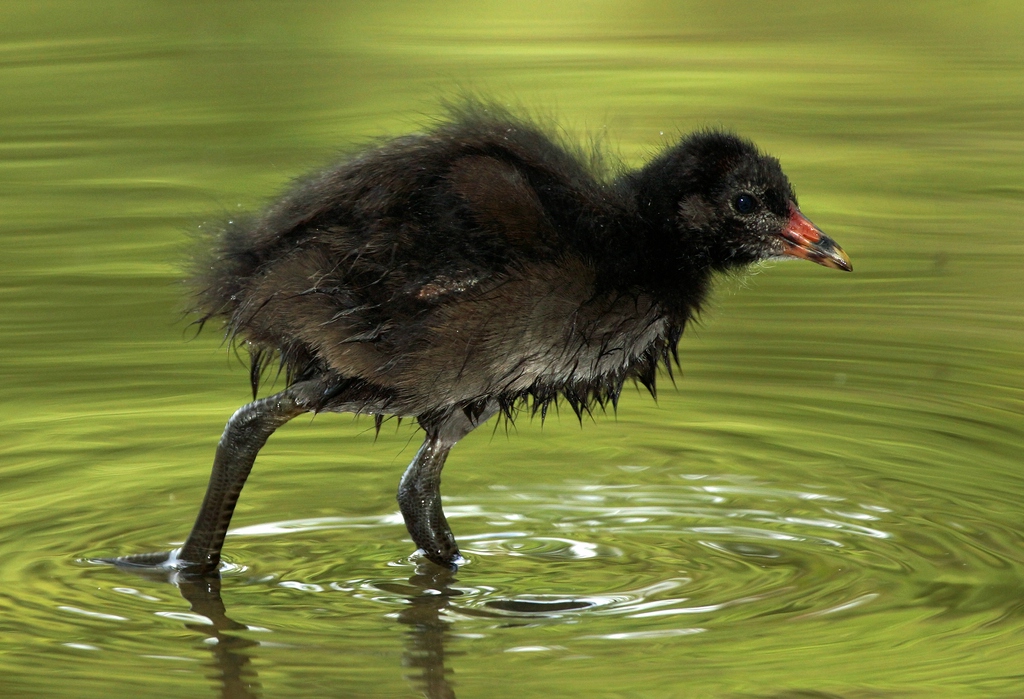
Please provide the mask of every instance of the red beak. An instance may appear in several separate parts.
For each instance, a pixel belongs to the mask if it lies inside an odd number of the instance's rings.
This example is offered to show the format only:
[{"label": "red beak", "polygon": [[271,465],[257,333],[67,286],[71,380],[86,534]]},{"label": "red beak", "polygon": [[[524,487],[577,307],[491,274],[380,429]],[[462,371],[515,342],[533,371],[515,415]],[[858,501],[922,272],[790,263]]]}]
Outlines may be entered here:
[{"label": "red beak", "polygon": [[848,256],[836,242],[827,236],[802,214],[792,201],[789,206],[790,216],[786,226],[780,234],[784,241],[784,255],[808,260],[827,267],[848,271],[852,271],[852,266]]}]

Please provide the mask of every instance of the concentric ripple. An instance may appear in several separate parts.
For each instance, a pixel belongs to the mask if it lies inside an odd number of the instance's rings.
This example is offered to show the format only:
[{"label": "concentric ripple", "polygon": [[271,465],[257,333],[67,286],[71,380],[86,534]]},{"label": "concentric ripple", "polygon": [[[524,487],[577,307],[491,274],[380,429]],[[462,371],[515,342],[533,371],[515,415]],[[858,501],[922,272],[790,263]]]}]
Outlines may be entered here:
[{"label": "concentric ripple", "polygon": [[[805,618],[930,604],[951,605],[949,562],[955,561],[966,590],[975,576],[992,577],[993,556],[1006,557],[1009,553],[962,546],[962,530],[923,522],[920,512],[894,510],[893,503],[851,500],[812,486],[791,490],[766,481],[736,476],[690,474],[662,486],[570,485],[510,491],[498,486],[471,505],[449,504],[447,510],[468,562],[454,579],[421,589],[407,582],[426,564],[416,556],[392,561],[397,577],[340,580],[331,578],[331,569],[293,569],[285,577],[261,582],[304,593],[346,592],[385,605],[402,605],[424,593],[449,597],[442,614],[477,618],[572,619],[582,614],[621,619],[613,635],[650,632],[650,623],[676,624],[682,619],[689,634],[710,626],[763,616]],[[317,560],[314,553],[304,556],[301,548],[330,530],[381,529],[380,539],[400,540],[403,535],[401,517],[393,513],[384,517],[320,518],[270,523],[233,530],[233,547],[247,538],[270,535],[301,540],[289,546],[291,560]],[[494,584],[488,572],[500,570],[501,584]],[[992,601],[995,609],[1009,601],[1002,598]]]}]

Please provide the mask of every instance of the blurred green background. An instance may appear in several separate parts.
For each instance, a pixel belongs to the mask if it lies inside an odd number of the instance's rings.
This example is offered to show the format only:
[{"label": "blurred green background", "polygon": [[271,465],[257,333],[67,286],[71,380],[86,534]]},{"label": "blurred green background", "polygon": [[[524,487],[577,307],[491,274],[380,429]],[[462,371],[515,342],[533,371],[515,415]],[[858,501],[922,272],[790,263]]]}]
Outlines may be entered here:
[{"label": "blurred green background", "polygon": [[[0,6],[0,570],[0,693],[6,696],[850,697],[1017,697],[1024,693],[1024,472],[1021,468],[1024,316],[1024,5],[1017,2],[242,2],[169,3],[11,1]],[[266,204],[289,180],[375,138],[420,130],[440,113],[440,100],[470,92],[559,123],[570,139],[593,141],[634,167],[692,128],[709,125],[733,128],[781,159],[807,215],[845,247],[857,271],[848,276],[804,263],[769,265],[721,283],[710,313],[681,342],[683,378],[662,388],[658,404],[630,391],[615,414],[579,426],[572,416],[479,430],[456,449],[445,472],[446,507],[469,562],[453,580],[417,566],[392,494],[420,438],[409,424],[373,435],[372,421],[336,415],[297,420],[272,437],[242,497],[225,550],[228,565],[220,591],[140,577],[88,562],[89,557],[163,549],[184,538],[201,499],[216,439],[230,413],[248,399],[247,373],[213,328],[196,337],[182,316],[181,264],[196,228]]]}]

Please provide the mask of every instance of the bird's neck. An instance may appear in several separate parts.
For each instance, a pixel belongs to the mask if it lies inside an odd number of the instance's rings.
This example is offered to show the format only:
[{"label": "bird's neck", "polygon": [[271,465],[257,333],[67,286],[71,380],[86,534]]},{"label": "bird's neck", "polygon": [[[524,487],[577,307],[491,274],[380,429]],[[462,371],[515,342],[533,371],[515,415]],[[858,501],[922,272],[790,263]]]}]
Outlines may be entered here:
[{"label": "bird's neck", "polygon": [[589,257],[597,262],[599,284],[619,292],[642,293],[651,297],[670,315],[688,318],[698,312],[709,291],[714,268],[706,249],[695,243],[699,238],[679,229],[675,212],[671,207],[659,205],[650,199],[648,188],[639,185],[636,177],[628,177],[616,182],[615,199],[618,203],[613,214],[607,214],[599,221],[589,221],[587,234],[581,237],[589,242]]}]

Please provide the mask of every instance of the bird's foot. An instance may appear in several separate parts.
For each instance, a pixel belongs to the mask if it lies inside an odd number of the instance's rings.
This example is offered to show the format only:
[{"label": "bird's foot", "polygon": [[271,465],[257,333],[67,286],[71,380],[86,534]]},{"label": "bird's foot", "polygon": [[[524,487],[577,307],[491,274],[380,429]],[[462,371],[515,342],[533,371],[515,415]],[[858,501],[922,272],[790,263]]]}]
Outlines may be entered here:
[{"label": "bird's foot", "polygon": [[96,562],[111,565],[134,572],[143,573],[180,573],[197,576],[217,576],[218,565],[211,566],[199,564],[181,558],[181,548],[169,551],[139,554],[135,554],[116,557],[92,559]]},{"label": "bird's foot", "polygon": [[460,553],[457,546],[454,545],[454,540],[452,540],[453,547],[439,546],[431,546],[430,548],[420,547],[414,554],[414,556],[422,556],[432,563],[454,573],[458,571],[460,565],[465,565],[468,561]]}]

